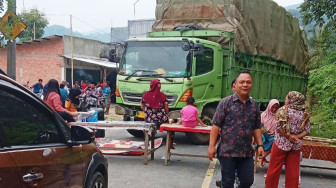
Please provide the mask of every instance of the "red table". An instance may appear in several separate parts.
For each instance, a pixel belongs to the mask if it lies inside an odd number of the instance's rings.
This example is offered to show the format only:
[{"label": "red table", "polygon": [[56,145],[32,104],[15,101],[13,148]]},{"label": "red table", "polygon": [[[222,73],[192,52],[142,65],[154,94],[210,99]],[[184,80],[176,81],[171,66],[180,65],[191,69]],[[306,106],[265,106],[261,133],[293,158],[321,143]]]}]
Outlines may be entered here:
[{"label": "red table", "polygon": [[194,128],[190,128],[182,126],[184,125],[170,124],[162,124],[160,127],[160,132],[167,131],[166,140],[166,144],[165,161],[165,165],[167,166],[170,159],[171,155],[183,156],[194,157],[199,157],[206,158],[208,157],[207,154],[203,155],[183,154],[181,153],[173,153],[170,151],[171,145],[172,133],[175,132],[184,132],[201,133],[210,134],[211,130],[211,126],[205,127],[197,126]]},{"label": "red table", "polygon": [[304,158],[321,160],[330,161],[336,163],[336,145],[329,144],[327,143],[312,141],[305,139],[303,143],[302,150],[301,150],[303,157]]},{"label": "red table", "polygon": [[[307,137],[304,137],[303,143],[301,151],[302,155],[302,158],[329,161],[335,163],[336,163],[336,148],[335,141],[330,140],[330,139],[315,137],[305,136]],[[304,164],[301,163],[301,166],[304,167],[316,168],[332,170],[336,170],[335,165],[331,165],[327,166],[323,165],[324,166],[316,166]],[[258,164],[257,156],[255,156],[254,172],[255,171],[256,173],[257,167],[257,162]]]}]

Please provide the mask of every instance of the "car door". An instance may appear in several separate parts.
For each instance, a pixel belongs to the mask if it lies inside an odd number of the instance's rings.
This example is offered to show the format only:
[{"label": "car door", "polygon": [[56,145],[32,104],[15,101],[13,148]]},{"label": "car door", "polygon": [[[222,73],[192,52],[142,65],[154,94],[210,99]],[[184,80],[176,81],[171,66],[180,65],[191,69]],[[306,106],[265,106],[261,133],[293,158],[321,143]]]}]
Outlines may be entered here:
[{"label": "car door", "polygon": [[21,187],[23,186],[18,174],[18,171],[16,165],[14,161],[8,153],[4,149],[0,147],[0,187]]},{"label": "car door", "polygon": [[3,80],[0,80],[0,124],[2,132],[2,138],[6,143],[3,148],[17,165],[17,176],[22,186],[17,187],[71,187],[75,186],[82,187],[84,182],[83,177],[83,163],[81,155],[82,150],[81,145],[77,146],[69,147],[65,144],[70,138],[69,127],[65,127],[59,117],[42,102],[27,91],[21,89],[9,83],[3,84]]}]

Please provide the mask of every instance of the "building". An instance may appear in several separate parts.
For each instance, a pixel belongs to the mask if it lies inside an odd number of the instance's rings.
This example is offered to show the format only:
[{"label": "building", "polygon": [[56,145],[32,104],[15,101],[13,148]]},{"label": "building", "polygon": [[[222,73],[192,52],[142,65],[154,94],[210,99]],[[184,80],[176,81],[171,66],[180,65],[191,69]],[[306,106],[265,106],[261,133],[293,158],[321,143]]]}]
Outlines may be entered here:
[{"label": "building", "polygon": [[129,20],[128,23],[128,38],[139,38],[146,37],[146,35],[147,33],[152,31],[152,25],[154,24],[155,20],[156,19],[138,19],[136,20]]},{"label": "building", "polygon": [[[28,80],[32,86],[39,78],[43,79],[44,84],[50,79],[55,79],[59,81],[66,80],[71,84],[72,82],[71,74],[72,70],[72,60],[73,58],[74,81],[88,80],[93,82],[102,81],[106,79],[112,82],[111,83],[115,82],[116,72],[118,65],[118,63],[107,61],[108,53],[114,46],[111,44],[98,41],[75,37],[73,37],[73,45],[71,45],[71,36],[52,36],[30,41],[17,43],[16,70],[16,79],[19,83],[26,84]],[[0,51],[0,68],[6,72],[7,70],[7,49],[3,47]]]}]

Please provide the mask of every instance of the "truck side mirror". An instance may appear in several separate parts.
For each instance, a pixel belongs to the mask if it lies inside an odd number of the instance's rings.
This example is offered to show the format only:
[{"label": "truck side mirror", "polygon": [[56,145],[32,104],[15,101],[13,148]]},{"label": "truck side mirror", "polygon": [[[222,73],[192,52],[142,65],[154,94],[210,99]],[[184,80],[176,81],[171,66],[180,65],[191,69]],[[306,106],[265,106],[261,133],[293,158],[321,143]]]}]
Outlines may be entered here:
[{"label": "truck side mirror", "polygon": [[108,59],[110,62],[114,62],[119,63],[120,59],[121,58],[117,58],[117,53],[116,55],[115,49],[110,49],[112,50],[109,50],[108,57]]},{"label": "truck side mirror", "polygon": [[191,47],[189,43],[183,43],[182,46],[182,50],[185,51],[189,51]]},{"label": "truck side mirror", "polygon": [[199,56],[203,56],[204,54],[204,44],[200,43],[195,43],[194,45],[193,52],[194,50],[194,55],[195,57]]}]

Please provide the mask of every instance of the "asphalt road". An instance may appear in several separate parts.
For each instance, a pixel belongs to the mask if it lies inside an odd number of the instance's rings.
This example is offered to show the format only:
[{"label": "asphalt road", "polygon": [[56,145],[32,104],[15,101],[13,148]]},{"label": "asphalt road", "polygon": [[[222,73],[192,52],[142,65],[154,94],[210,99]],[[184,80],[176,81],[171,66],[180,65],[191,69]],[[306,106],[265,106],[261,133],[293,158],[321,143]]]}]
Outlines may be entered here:
[{"label": "asphalt road", "polygon": [[[215,187],[215,181],[220,179],[220,166],[217,160],[213,172],[209,171],[210,161],[206,158],[200,158],[176,156],[172,156],[168,166],[164,166],[165,138],[163,144],[155,153],[155,160],[148,160],[148,165],[143,165],[143,156],[133,156],[105,155],[109,162],[109,188],[141,188],[145,187],[150,188],[202,188]],[[336,171],[311,168],[302,168],[301,177],[301,188],[336,188]],[[192,145],[183,133],[176,133],[175,140],[178,144],[174,152],[180,152],[194,154],[207,154],[207,146]],[[123,129],[110,129],[106,131],[106,137],[119,140],[135,140],[142,141],[140,139],[135,138]],[[255,180],[253,186],[255,188],[263,188],[265,179],[263,176],[267,169],[267,163],[264,168],[258,168],[258,173],[255,173]],[[333,166],[336,168],[336,164],[329,162],[304,159],[303,163],[309,164]],[[284,168],[279,183],[279,188],[284,186]],[[165,137],[165,133],[158,133],[156,137]]]}]

